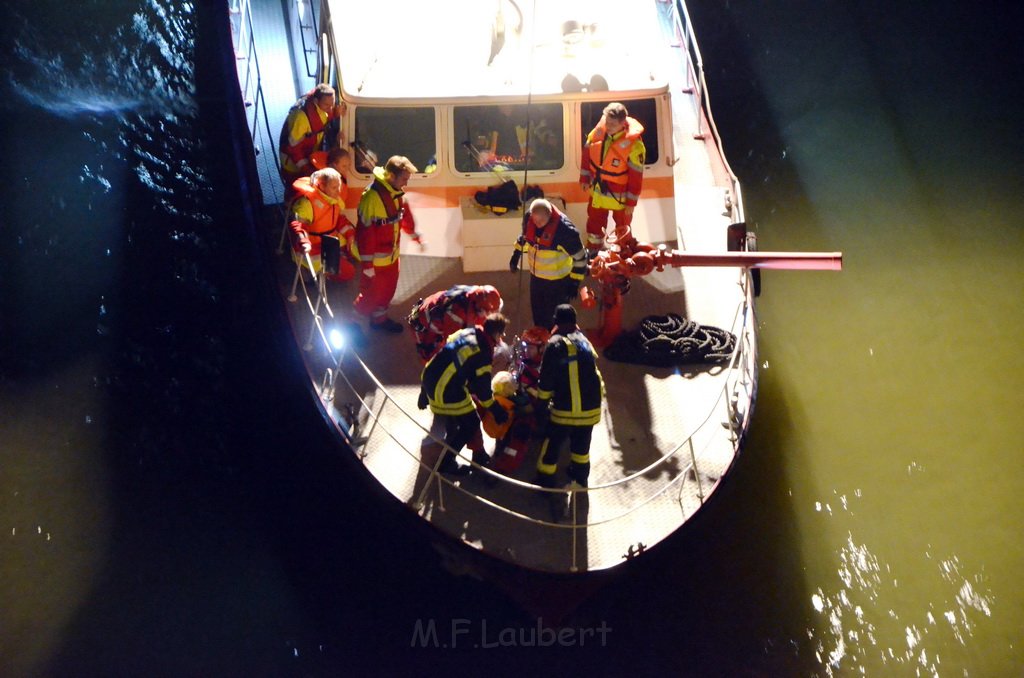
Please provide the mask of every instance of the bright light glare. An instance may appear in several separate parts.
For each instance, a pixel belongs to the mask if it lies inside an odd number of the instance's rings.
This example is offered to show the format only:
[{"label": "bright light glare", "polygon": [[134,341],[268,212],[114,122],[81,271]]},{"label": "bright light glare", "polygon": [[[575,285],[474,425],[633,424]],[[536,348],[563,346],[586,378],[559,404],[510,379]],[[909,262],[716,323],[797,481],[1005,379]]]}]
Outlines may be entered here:
[{"label": "bright light glare", "polygon": [[345,346],[345,337],[343,333],[336,328],[330,330],[329,337],[330,341],[334,349],[339,350]]}]

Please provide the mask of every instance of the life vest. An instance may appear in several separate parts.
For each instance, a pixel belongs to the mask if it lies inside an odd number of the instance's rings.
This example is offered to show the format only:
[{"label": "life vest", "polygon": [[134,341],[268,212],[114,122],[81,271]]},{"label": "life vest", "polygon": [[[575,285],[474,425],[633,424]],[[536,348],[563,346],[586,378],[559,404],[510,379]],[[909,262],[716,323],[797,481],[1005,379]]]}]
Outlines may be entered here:
[{"label": "life vest", "polygon": [[[403,191],[392,191],[386,182],[384,169],[377,166],[374,170],[375,179],[364,190],[358,211],[357,234],[361,256],[364,266],[371,262],[373,266],[381,267],[391,265],[398,259],[400,234],[401,229],[413,232],[412,215],[404,206]],[[364,222],[365,215],[362,207],[369,194],[376,194],[382,206],[384,214],[372,214],[369,224]]]},{"label": "life vest", "polygon": [[400,192],[392,194],[382,181],[375,181],[370,184],[369,189],[375,191],[380,198],[386,213],[386,217],[373,220],[372,225],[395,224],[402,218],[403,210],[399,205],[400,200],[404,192]]},{"label": "life vest", "polygon": [[528,268],[531,274],[539,278],[549,280],[558,280],[568,277],[582,281],[586,263],[585,254],[577,230],[560,211],[553,207],[550,218],[543,227],[538,228],[532,218],[528,218],[522,242],[517,242],[515,249],[526,252]]},{"label": "life vest", "polygon": [[[325,169],[327,166],[328,151],[319,150],[314,152],[309,156],[310,163],[316,170]],[[341,177],[342,185],[340,196],[341,201],[348,204],[348,195],[349,183],[347,177],[343,174],[339,173]]]},{"label": "life vest", "polygon": [[599,185],[604,184],[612,184],[618,191],[624,190],[628,168],[629,157],[634,145],[644,131],[643,125],[634,118],[626,116],[627,126],[620,137],[605,143],[607,133],[601,122],[588,135],[587,151],[591,166],[595,172],[594,183]]},{"label": "life vest", "polygon": [[311,236],[320,236],[332,234],[339,230],[339,216],[345,204],[339,200],[331,202],[317,188],[312,185],[309,177],[302,177],[293,182],[293,187],[300,196],[306,198],[311,204],[313,211],[313,220],[306,228],[307,234]]},{"label": "life vest", "polygon": [[[289,110],[279,138],[279,152],[294,164],[298,164],[302,160],[310,157],[322,141],[324,128],[330,118],[329,114],[323,114],[316,105],[312,90],[298,99]],[[299,115],[304,115],[308,122],[310,130],[294,147],[289,143],[291,132]]]},{"label": "life vest", "polygon": [[494,400],[505,410],[508,415],[504,423],[500,424],[497,423],[492,412],[488,409],[482,407],[478,407],[478,413],[480,417],[483,430],[488,436],[496,440],[500,440],[504,438],[511,428],[514,420],[515,402],[506,397],[495,395]]}]

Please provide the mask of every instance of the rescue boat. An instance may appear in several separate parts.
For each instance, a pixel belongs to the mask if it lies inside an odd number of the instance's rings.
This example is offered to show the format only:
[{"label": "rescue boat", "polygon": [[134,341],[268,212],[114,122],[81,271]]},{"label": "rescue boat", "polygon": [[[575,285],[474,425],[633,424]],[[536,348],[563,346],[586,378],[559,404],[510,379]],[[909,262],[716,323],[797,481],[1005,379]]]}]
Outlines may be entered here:
[{"label": "rescue boat", "polygon": [[[514,0],[395,0],[386,7],[333,0],[240,0],[231,6],[240,91],[253,141],[251,162],[271,217],[262,228],[311,391],[344,454],[431,533],[451,567],[485,576],[490,572],[548,574],[564,585],[613,572],[686,528],[719,492],[738,460],[753,416],[758,380],[756,269],[761,265],[838,268],[842,256],[759,255],[746,228],[741,185],[728,165],[712,118],[702,60],[685,5],[681,0],[635,2]],[[510,273],[507,262],[523,226],[523,208],[503,210],[482,204],[477,195],[513,180],[518,189],[540,190],[584,232],[588,197],[578,183],[583,142],[607,103],[620,101],[643,126],[647,152],[642,193],[633,218],[632,235],[650,260],[644,274],[634,275],[612,315],[599,279],[584,281],[597,305],[577,303],[581,327],[605,350],[652,319],[716,328],[731,341],[713,360],[599,361],[607,389],[601,421],[594,429],[589,484],[542,488],[532,483],[537,457],[536,444],[514,470],[478,466],[462,453],[474,472],[459,478],[446,477],[421,451],[434,442],[430,413],[416,408],[421,368],[411,334],[372,333],[364,346],[346,341],[344,325],[358,319],[351,308],[358,284],[314,278],[290,256],[276,157],[277,137],[285,116],[298,97],[321,81],[331,84],[347,107],[338,134],[354,157],[347,213],[354,224],[358,193],[370,180],[375,159],[404,154],[420,169],[405,190],[425,247],[403,239],[399,281],[390,316],[402,322],[416,300],[457,284],[491,284],[502,293],[513,348],[530,334],[528,272]]]}]

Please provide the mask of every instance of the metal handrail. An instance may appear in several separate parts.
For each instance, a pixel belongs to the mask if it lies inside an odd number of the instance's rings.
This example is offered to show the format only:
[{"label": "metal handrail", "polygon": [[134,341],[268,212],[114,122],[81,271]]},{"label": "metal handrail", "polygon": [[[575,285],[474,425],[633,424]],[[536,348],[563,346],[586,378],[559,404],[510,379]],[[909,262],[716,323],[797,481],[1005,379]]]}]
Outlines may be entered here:
[{"label": "metal handrail", "polygon": [[[710,100],[701,53],[690,27],[692,25],[688,10],[683,0],[675,0],[673,15],[676,29],[682,38],[689,55],[689,62],[693,65],[697,90],[696,94],[698,107],[702,111],[708,122],[711,134],[731,182],[735,198],[732,202],[732,218],[734,222],[744,221],[742,193],[740,182],[728,162],[721,139],[711,111]],[[700,124],[700,115],[697,122]]]},{"label": "metal handrail", "polygon": [[[750,373],[744,369],[740,371],[741,378],[731,385],[727,381],[720,394],[709,408],[706,416],[695,428],[693,433],[669,451],[643,468],[627,476],[605,484],[591,486],[585,491],[595,491],[621,485],[646,475],[679,453],[695,434],[711,421],[711,417],[724,399],[728,398],[729,387],[749,382]],[[737,339],[737,345],[724,369],[734,372],[748,363],[740,359],[746,353],[742,348],[746,339],[747,311],[752,309],[749,289],[735,311],[730,331]],[[414,417],[399,404],[356,351],[352,351],[359,366],[388,401],[393,402],[406,418],[414,423],[433,440],[454,453],[455,451],[417,422]],[[369,410],[356,388],[341,369],[341,360],[333,352],[318,315],[312,320],[319,330],[322,344],[330,356],[335,369],[340,371],[342,377],[365,409]],[[506,483],[520,487],[550,492],[566,492],[557,488],[545,488],[509,477],[471,462],[477,468]],[[304,284],[302,286],[311,313],[315,307]],[[744,271],[741,275],[740,285],[747,287],[750,277]]]},{"label": "metal handrail", "polygon": [[[310,0],[295,0],[294,3],[296,7],[296,15],[299,19],[299,31],[303,54],[303,59],[306,69],[306,75],[311,78],[317,78],[320,60],[319,51],[319,40],[314,49],[310,49],[307,45],[305,31],[306,26],[302,25],[303,6],[309,11],[310,25],[314,31],[319,31],[315,8]],[[311,73],[308,56],[311,53],[316,55],[316,65]]]},{"label": "metal handrail", "polygon": [[[434,436],[397,402],[360,357],[353,351],[357,363],[385,399],[375,414],[341,368],[342,356],[328,350],[334,367],[328,399],[332,399],[340,375],[374,422],[374,429],[382,430],[407,455],[430,475],[414,504],[419,511],[424,504],[423,500],[432,485],[437,489],[439,511],[445,511],[443,489],[446,485],[479,503],[510,517],[547,528],[572,530],[570,571],[579,571],[578,550],[579,531],[620,521],[667,493],[678,483],[681,497],[683,484],[691,469],[697,482],[701,504],[705,501],[706,496],[701,485],[696,453],[693,448],[693,437],[711,421],[711,415],[732,390],[737,389],[741,383],[752,383],[748,360],[742,359],[750,348],[745,330],[753,309],[750,275],[744,270],[740,283],[744,288],[744,297],[734,317],[733,329],[739,329],[737,345],[728,363],[730,371],[737,373],[735,381],[727,380],[708,415],[681,444],[642,471],[604,485],[582,488],[574,486],[569,489],[540,487],[498,474],[471,461],[472,466],[506,483],[536,491],[567,495],[572,515],[572,524],[538,519],[474,493],[444,477],[439,471],[444,454],[440,454],[432,467],[425,464],[418,453],[410,449],[381,421],[380,416],[388,402],[392,403],[406,419],[413,423],[445,451],[455,452],[442,441]],[[642,497],[624,510],[600,519],[578,523],[577,494],[602,490],[626,484],[675,457],[685,444],[689,446],[691,462],[648,496]],[[744,422],[734,422],[733,412],[729,410],[728,423],[735,436],[733,443],[734,458],[740,444],[740,437],[735,429],[745,429],[750,412],[744,411]],[[324,345],[330,347],[320,317],[316,316],[313,320]],[[309,309],[315,308],[308,296],[308,290],[303,286]],[[368,435],[362,445],[370,441]]]},{"label": "metal handrail", "polygon": [[[239,74],[241,93],[246,106],[253,108],[252,119],[249,124],[254,149],[265,148],[264,152],[258,152],[256,160],[265,164],[272,161],[274,167],[266,166],[266,171],[279,175],[280,165],[275,139],[270,127],[269,116],[262,84],[258,54],[256,47],[251,6],[250,0],[239,0],[238,12],[239,18],[238,43],[235,47],[236,56],[245,62],[245,72]],[[278,193],[277,185],[272,183],[274,196],[263,196],[264,203],[277,203],[284,199],[283,185]],[[257,144],[258,137],[264,139],[265,143]],[[261,133],[266,133],[265,139]]]}]

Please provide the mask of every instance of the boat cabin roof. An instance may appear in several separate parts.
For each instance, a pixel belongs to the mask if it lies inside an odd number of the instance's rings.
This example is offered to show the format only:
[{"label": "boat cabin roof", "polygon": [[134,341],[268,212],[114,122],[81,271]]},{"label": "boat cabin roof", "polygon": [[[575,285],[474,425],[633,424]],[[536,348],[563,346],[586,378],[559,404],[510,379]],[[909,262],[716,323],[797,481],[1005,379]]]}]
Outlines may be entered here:
[{"label": "boat cabin roof", "polygon": [[604,0],[537,2],[522,0],[446,0],[442,3],[429,3],[418,0],[392,0],[384,4],[328,0],[342,89],[347,100],[367,103],[380,100],[476,100],[498,97],[553,96],[587,92],[645,93],[666,91],[667,81],[650,46],[664,42],[654,3],[627,3]]}]

